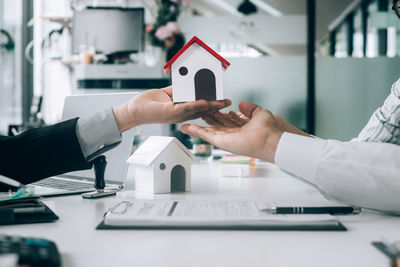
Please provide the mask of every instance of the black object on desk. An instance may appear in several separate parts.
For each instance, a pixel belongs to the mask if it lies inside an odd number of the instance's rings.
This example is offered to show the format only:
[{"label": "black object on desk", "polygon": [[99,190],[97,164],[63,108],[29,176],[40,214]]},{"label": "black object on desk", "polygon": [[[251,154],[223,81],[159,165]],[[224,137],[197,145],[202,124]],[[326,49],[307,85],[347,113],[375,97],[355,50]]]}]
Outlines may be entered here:
[{"label": "black object on desk", "polygon": [[33,238],[15,237],[17,236],[0,235],[0,257],[4,254],[16,254],[18,258],[18,266],[43,267],[57,267],[61,266],[61,261],[59,252],[55,243],[51,241],[44,239]]},{"label": "black object on desk", "polygon": [[376,241],[371,243],[375,247],[390,259],[390,266],[393,267],[399,267],[400,265],[400,257],[399,253],[395,250],[391,246],[386,244],[382,242],[376,242]]},{"label": "black object on desk", "polygon": [[261,210],[272,214],[322,214],[341,215],[354,214],[358,214],[361,212],[361,208],[356,207],[344,206],[329,206],[331,207],[325,206],[327,207],[272,207],[265,209]]},{"label": "black object on desk", "polygon": [[8,200],[0,203],[0,225],[21,224],[33,223],[52,222],[59,218],[56,214],[41,201],[38,199],[32,198],[27,199],[22,199]]},{"label": "black object on desk", "polygon": [[91,162],[94,168],[95,176],[95,191],[93,192],[86,193],[82,194],[82,198],[89,199],[101,198],[104,197],[116,195],[116,191],[114,190],[103,190],[106,186],[104,177],[107,164],[106,157],[103,155],[97,157]]},{"label": "black object on desk", "polygon": [[103,190],[105,187],[105,178],[104,180],[105,171],[107,164],[106,157],[103,155],[98,157],[94,160],[93,161],[95,176],[95,189],[98,190]]}]

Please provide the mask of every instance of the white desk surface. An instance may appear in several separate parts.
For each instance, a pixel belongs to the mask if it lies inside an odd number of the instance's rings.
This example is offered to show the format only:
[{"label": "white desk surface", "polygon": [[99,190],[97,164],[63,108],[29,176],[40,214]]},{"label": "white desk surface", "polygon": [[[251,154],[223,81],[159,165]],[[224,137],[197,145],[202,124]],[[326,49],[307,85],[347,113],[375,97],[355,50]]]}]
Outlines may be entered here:
[{"label": "white desk surface", "polygon": [[260,266],[264,267],[285,266],[319,266],[328,267],[361,266],[366,267],[389,266],[389,260],[371,245],[371,241],[387,238],[400,237],[400,217],[385,215],[371,211],[364,211],[361,215],[341,216],[340,220],[348,228],[348,232],[232,231],[203,231],[143,230],[94,230],[106,210],[124,198],[181,198],[193,199],[197,198],[242,199],[264,199],[274,203],[283,205],[332,204],[321,195],[315,188],[280,171],[272,163],[265,166],[263,177],[243,178],[218,178],[213,164],[201,164],[192,166],[192,192],[173,194],[153,195],[129,191],[121,192],[115,197],[93,200],[82,199],[80,195],[45,199],[45,201],[61,218],[55,223],[9,226],[0,226],[0,233],[47,238],[56,242],[63,258],[63,266],[98,266],[172,266],[176,267],[201,266]]}]

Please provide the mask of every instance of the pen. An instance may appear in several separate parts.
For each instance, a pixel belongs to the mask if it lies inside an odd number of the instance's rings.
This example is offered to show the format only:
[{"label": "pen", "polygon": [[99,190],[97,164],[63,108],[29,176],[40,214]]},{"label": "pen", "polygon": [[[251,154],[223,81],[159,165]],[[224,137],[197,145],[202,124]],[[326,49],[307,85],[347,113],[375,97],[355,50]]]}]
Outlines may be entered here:
[{"label": "pen", "polygon": [[331,207],[325,206],[327,207],[272,207],[260,210],[266,212],[273,214],[337,214],[357,214],[361,212],[361,208],[357,207],[341,206],[329,206]]}]

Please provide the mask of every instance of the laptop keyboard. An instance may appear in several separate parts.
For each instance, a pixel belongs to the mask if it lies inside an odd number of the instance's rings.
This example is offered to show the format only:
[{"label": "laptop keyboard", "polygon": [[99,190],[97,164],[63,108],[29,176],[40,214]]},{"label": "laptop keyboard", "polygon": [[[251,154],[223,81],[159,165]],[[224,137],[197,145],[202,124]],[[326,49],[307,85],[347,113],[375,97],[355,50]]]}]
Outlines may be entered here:
[{"label": "laptop keyboard", "polygon": [[31,184],[33,185],[40,186],[59,189],[70,191],[76,191],[80,190],[93,189],[95,184],[91,183],[85,183],[77,181],[70,181],[52,178],[48,178],[41,180]]}]

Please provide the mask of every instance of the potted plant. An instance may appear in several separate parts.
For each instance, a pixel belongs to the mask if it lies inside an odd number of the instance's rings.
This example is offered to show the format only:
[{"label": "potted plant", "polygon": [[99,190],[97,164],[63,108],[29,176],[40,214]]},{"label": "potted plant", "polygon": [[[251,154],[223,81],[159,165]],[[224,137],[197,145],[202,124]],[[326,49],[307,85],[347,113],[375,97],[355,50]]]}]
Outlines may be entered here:
[{"label": "potted plant", "polygon": [[166,61],[170,60],[185,44],[185,38],[183,34],[180,30],[177,21],[179,15],[182,8],[187,6],[186,1],[182,0],[157,0],[156,3],[157,14],[154,15],[155,19],[155,24],[146,26],[146,32],[148,33],[149,37],[150,44],[154,47],[160,47],[166,51]]}]

